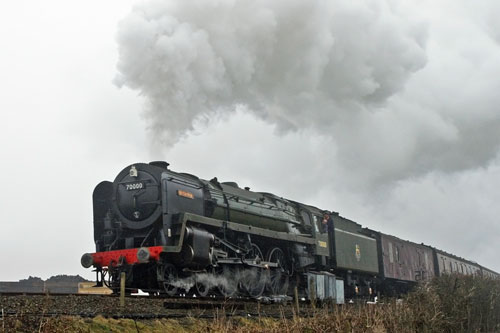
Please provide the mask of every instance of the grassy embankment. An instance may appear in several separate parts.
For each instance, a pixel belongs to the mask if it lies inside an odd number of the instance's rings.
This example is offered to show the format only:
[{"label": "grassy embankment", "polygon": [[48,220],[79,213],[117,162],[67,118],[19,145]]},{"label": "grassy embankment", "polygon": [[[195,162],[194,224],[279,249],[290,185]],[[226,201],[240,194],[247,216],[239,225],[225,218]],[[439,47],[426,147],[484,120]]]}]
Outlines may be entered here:
[{"label": "grassy embankment", "polygon": [[385,300],[385,304],[332,306],[316,309],[312,316],[296,316],[291,319],[247,318],[226,317],[224,313],[220,313],[214,320],[204,320],[195,318],[142,321],[108,319],[101,317],[90,319],[72,318],[68,317],[39,319],[32,321],[17,320],[8,322],[5,331],[74,332],[241,332],[389,332],[500,332],[500,281],[469,277],[445,276],[421,285],[401,301]]}]

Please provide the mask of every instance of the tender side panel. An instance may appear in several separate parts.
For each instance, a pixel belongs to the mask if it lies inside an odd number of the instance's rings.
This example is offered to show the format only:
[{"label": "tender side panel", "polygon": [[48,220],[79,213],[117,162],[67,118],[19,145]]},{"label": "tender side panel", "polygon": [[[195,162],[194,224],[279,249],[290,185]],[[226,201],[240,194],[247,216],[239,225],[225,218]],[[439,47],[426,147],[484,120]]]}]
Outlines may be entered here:
[{"label": "tender side panel", "polygon": [[336,216],[334,219],[335,227],[341,230],[348,231],[355,233],[359,233],[362,229],[362,226],[359,224],[344,217],[340,216]]},{"label": "tender side panel", "polygon": [[382,258],[385,277],[395,279],[415,282],[416,281],[428,279],[435,276],[432,248],[400,239],[396,237],[380,233],[382,249]]},{"label": "tender side panel", "polygon": [[454,273],[466,275],[480,275],[480,267],[477,265],[446,254],[440,251],[436,251],[437,261],[440,275],[446,274],[450,274]]},{"label": "tender side panel", "polygon": [[378,273],[377,245],[375,239],[370,237],[349,231],[347,231],[336,228],[335,231],[335,247],[337,266],[344,269],[364,271],[370,273]]}]

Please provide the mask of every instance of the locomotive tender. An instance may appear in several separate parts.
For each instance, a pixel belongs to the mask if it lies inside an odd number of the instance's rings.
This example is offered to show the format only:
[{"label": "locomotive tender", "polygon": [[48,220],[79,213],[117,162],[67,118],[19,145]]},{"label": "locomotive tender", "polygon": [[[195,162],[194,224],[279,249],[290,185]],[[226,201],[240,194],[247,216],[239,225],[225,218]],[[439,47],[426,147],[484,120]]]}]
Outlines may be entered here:
[{"label": "locomotive tender", "polygon": [[335,212],[323,210],[268,193],[252,192],[248,187],[240,188],[235,182],[219,182],[217,178],[207,181],[190,174],[173,172],[166,162],[135,163],[121,171],[113,182],[104,181],[97,185],[93,193],[94,237],[97,252],[83,254],[81,262],[85,268],[95,266],[98,284],[104,283],[116,291],[119,286],[119,274],[125,271],[127,288],[171,295],[190,292],[205,296],[209,293],[217,293],[228,297],[241,294],[257,297],[264,295],[282,295],[290,293],[290,285],[297,286],[300,294],[307,294],[307,275],[314,274],[334,275],[344,280],[345,297],[372,296],[379,292],[404,292],[416,282],[444,273],[481,274],[496,278],[498,274],[477,264],[421,244],[417,244],[365,228]]}]

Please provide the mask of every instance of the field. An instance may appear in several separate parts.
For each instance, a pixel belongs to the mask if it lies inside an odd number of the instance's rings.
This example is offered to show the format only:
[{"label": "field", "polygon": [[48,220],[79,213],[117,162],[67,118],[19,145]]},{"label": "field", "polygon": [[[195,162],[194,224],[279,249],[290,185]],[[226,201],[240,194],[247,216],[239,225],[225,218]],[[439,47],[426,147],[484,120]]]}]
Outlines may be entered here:
[{"label": "field", "polygon": [[479,278],[456,276],[444,276],[427,283],[419,285],[413,292],[401,299],[386,299],[377,305],[367,304],[325,305],[313,309],[303,307],[299,316],[295,313],[292,317],[284,315],[292,310],[292,305],[283,306],[282,318],[268,318],[263,315],[231,316],[231,309],[216,310],[209,319],[194,315],[173,319],[116,319],[100,316],[85,318],[70,316],[44,317],[30,316],[28,311],[20,312],[14,316],[5,317],[0,322],[0,332],[69,332],[196,332],[306,332],[500,332],[500,281]]}]

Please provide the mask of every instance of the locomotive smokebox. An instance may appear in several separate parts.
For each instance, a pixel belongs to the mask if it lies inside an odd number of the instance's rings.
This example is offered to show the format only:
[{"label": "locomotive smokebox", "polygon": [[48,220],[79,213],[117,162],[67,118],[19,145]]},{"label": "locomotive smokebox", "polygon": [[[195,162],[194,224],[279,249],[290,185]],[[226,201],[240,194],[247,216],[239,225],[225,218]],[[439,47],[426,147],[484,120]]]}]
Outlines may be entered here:
[{"label": "locomotive smokebox", "polygon": [[160,219],[161,215],[161,174],[164,169],[154,165],[140,163],[129,166],[121,171],[113,182],[113,190],[112,203],[114,212],[118,215],[126,228],[136,230],[146,228],[150,226]]}]

